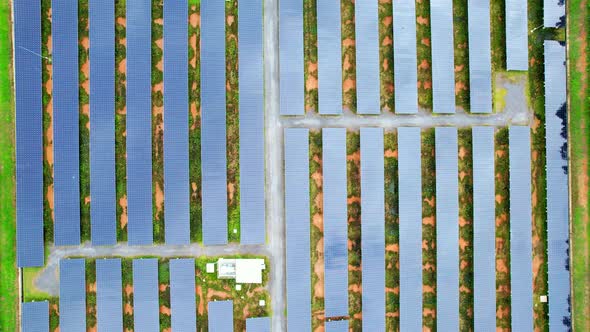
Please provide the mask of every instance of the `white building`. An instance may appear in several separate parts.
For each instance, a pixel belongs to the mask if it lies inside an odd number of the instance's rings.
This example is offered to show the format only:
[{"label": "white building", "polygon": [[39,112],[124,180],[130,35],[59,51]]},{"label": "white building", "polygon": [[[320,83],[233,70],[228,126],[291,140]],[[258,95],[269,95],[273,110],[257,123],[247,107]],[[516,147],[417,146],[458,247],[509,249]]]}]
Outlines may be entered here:
[{"label": "white building", "polygon": [[221,279],[235,279],[238,284],[248,283],[253,284],[262,284],[262,271],[265,270],[265,264],[263,259],[226,259],[220,258],[217,263],[217,276]]}]

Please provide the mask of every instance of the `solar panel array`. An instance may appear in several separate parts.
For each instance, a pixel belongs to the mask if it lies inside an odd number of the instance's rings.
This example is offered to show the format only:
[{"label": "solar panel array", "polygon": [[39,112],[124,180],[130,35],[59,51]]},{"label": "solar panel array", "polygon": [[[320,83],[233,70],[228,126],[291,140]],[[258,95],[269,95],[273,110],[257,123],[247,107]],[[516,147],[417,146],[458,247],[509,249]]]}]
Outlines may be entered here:
[{"label": "solar panel array", "polygon": [[319,110],[320,114],[342,114],[342,71],[341,28],[340,0],[324,0],[317,2],[317,36],[318,58],[318,78]]},{"label": "solar panel array", "polygon": [[208,327],[210,332],[233,332],[233,301],[227,300],[229,301],[210,301],[208,304]]},{"label": "solar panel array", "polygon": [[91,208],[91,233],[93,245],[116,245],[116,206],[115,171],[115,33],[115,13],[113,1],[90,0],[89,6],[90,76],[90,186]]},{"label": "solar panel array", "polygon": [[529,126],[511,126],[509,130],[510,194],[510,254],[511,260],[510,265],[511,305],[512,329],[516,331],[533,331],[533,309],[532,238],[531,165],[530,130]]},{"label": "solar panel array", "polygon": [[21,332],[45,332],[49,331],[49,305],[47,301],[40,302],[23,302],[21,312]]},{"label": "solar panel array", "polygon": [[471,113],[492,113],[492,97],[491,56],[491,50],[490,5],[490,1],[472,0],[468,0],[468,31],[469,63],[469,79],[470,101],[470,109]]},{"label": "solar panel array", "polygon": [[60,287],[59,296],[59,326],[61,331],[81,331],[86,330],[86,301],[85,268],[85,259],[62,259],[59,263],[59,283]]},{"label": "solar panel array", "polygon": [[54,128],[53,139],[54,163],[54,239],[55,245],[80,245],[80,200],[79,167],[79,103],[78,30],[78,0],[52,0],[52,68],[53,90],[52,96],[53,108],[53,124]]},{"label": "solar panel array", "polygon": [[188,0],[165,0],[163,7],[164,25],[163,30],[164,94],[164,185],[165,239],[167,244],[190,244],[189,199],[188,122],[188,6]]},{"label": "solar panel array", "polygon": [[363,287],[362,291],[363,315],[362,326],[364,331],[385,331],[385,247],[384,186],[384,155],[383,128],[360,128],[360,144],[361,158],[360,162],[361,174],[361,251]]},{"label": "solar panel array", "polygon": [[133,259],[133,284],[134,292],[133,296],[134,316],[134,327],[136,331],[155,332],[159,331],[159,308],[158,285],[158,263],[157,259]]},{"label": "solar panel array", "polygon": [[246,332],[271,332],[271,321],[269,317],[258,317],[256,318],[247,318],[246,321]]},{"label": "solar panel array", "polygon": [[443,286],[437,288],[437,330],[444,331],[459,331],[459,227],[458,168],[458,150],[457,127],[440,127],[435,129],[436,197],[436,260],[437,285]]},{"label": "solar panel array", "polygon": [[325,328],[326,332],[348,332],[349,330],[349,325],[348,320],[340,320],[338,321],[327,321],[325,324]]},{"label": "solar panel array", "polygon": [[14,0],[14,32],[16,111],[16,206],[17,228],[17,259],[18,267],[39,266],[44,266],[43,209],[43,165],[41,69],[41,58],[37,55],[41,53],[41,8],[40,3],[31,3],[27,0]]},{"label": "solar panel array", "polygon": [[322,133],[323,189],[324,251],[325,279],[324,283],[325,317],[339,317],[348,315],[348,237],[347,230],[348,226],[347,211],[347,172],[346,149],[346,128],[323,128]]},{"label": "solar panel array", "polygon": [[242,244],[264,244],[266,239],[265,226],[265,198],[264,187],[265,183],[264,172],[264,103],[263,52],[263,32],[262,1],[251,1],[238,4],[239,81],[240,96],[239,97],[240,153],[239,157],[240,167],[240,239]]},{"label": "solar panel array", "polygon": [[506,61],[508,70],[520,70],[524,71],[528,70],[528,29],[527,0],[506,0],[505,6],[506,16]]},{"label": "solar panel array", "polygon": [[279,44],[280,76],[280,115],[304,115],[304,58],[303,53],[304,49],[303,40],[303,0],[280,0],[279,11]]},{"label": "solar panel array", "polygon": [[201,81],[202,121],[201,136],[202,184],[202,203],[203,241],[205,245],[219,245],[227,243],[227,185],[226,142],[226,107],[225,18],[225,2],[214,0],[202,0],[201,5]]},{"label": "solar panel array", "polygon": [[496,329],[496,309],[495,246],[495,185],[494,162],[494,127],[473,127],[472,132],[473,174],[473,194],[474,224],[473,228],[474,300],[474,324],[475,330],[492,331]]},{"label": "solar panel array", "polygon": [[454,59],[453,22],[453,0],[433,0],[430,2],[431,24],[432,60],[433,102],[433,109],[434,113],[455,113],[455,82]]},{"label": "solar panel array", "polygon": [[414,127],[399,127],[398,132],[399,212],[399,256],[400,284],[400,330],[417,331],[422,329],[422,196],[421,173],[421,141],[420,128]]},{"label": "solar panel array", "polygon": [[196,317],[195,280],[195,263],[194,259],[174,259],[169,261],[170,281],[171,320],[171,326],[174,331],[196,331],[197,326],[196,321]]},{"label": "solar panel array", "polygon": [[121,259],[100,259],[96,260],[96,282],[97,286],[96,290],[97,306],[97,326],[99,332],[118,331],[123,330],[122,287],[122,278]]},{"label": "solar panel array", "polygon": [[544,0],[543,4],[544,16],[544,27],[558,27],[565,26],[565,0]]},{"label": "solar panel array", "polygon": [[151,0],[138,0],[126,2],[126,67],[126,118],[127,182],[128,243],[132,245],[151,245],[153,241],[152,208],[152,161],[151,126],[151,9]]},{"label": "solar panel array", "polygon": [[288,128],[284,130],[285,172],[285,208],[286,230],[286,281],[288,318],[287,322],[288,330],[293,331],[307,331],[311,329],[311,283],[310,234],[309,213],[310,209],[309,186],[309,130],[302,128]]},{"label": "solar panel array", "polygon": [[357,114],[380,114],[380,74],[379,51],[378,0],[372,0],[370,1],[359,1],[355,3],[355,26],[356,58],[356,80]]},{"label": "solar panel array", "polygon": [[551,330],[568,329],[563,322],[571,322],[569,299],[570,294],[569,271],[569,238],[568,181],[567,140],[566,97],[567,99],[566,88],[565,46],[560,45],[559,42],[546,40],[544,45],[545,53],[545,112],[547,171],[547,220],[549,307],[549,325]]},{"label": "solar panel array", "polygon": [[414,1],[400,0],[394,0],[393,8],[394,62],[395,111],[396,113],[405,114],[412,114],[418,112],[417,91],[417,61],[416,38],[416,13]]}]

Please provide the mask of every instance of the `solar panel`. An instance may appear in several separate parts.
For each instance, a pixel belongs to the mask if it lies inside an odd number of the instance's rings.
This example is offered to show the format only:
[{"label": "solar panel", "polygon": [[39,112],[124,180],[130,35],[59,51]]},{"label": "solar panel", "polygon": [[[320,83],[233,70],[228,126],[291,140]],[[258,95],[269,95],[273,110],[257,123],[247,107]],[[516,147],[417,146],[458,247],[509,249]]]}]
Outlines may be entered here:
[{"label": "solar panel", "polygon": [[437,261],[436,268],[437,275],[436,279],[437,285],[441,285],[437,290],[437,330],[444,331],[459,331],[459,227],[458,168],[458,148],[457,129],[453,127],[440,127],[435,129],[436,199],[436,246],[437,250],[436,257]]},{"label": "solar panel", "polygon": [[269,317],[258,317],[256,318],[247,318],[246,321],[246,332],[271,332],[271,321]]},{"label": "solar panel", "polygon": [[174,259],[169,261],[170,279],[170,295],[172,315],[171,316],[171,326],[174,331],[196,331],[197,326],[196,321],[196,317],[197,313],[196,309],[195,288],[195,263],[194,259]]},{"label": "solar panel", "polygon": [[37,55],[41,53],[41,32],[40,3],[31,3],[27,0],[14,0],[14,32],[16,111],[16,186],[17,240],[17,253],[18,267],[39,266],[44,266],[43,209],[43,158],[42,125],[41,58]]},{"label": "solar panel", "polygon": [[357,114],[380,114],[380,74],[379,51],[378,0],[372,0],[370,1],[361,1],[355,2],[355,30],[356,52],[356,78]]},{"label": "solar panel", "polygon": [[560,27],[565,26],[565,0],[544,0],[543,6],[544,14],[544,27]]},{"label": "solar panel", "polygon": [[227,186],[226,143],[226,111],[225,24],[225,2],[214,0],[202,0],[201,5],[201,89],[202,111],[202,134],[201,155],[203,176],[202,181],[202,201],[203,241],[205,245],[221,245],[227,243]]},{"label": "solar panel", "polygon": [[116,245],[116,212],[115,163],[115,90],[114,84],[115,76],[115,26],[114,1],[90,0],[89,5],[90,75],[90,184],[91,206],[91,233],[93,245]]},{"label": "solar panel", "polygon": [[264,160],[264,124],[263,47],[263,30],[262,1],[251,1],[238,4],[238,16],[239,68],[239,82],[240,94],[239,98],[240,134],[240,154],[239,158],[240,166],[240,235],[242,244],[264,244],[266,239],[265,227]]},{"label": "solar panel", "polygon": [[158,263],[157,259],[133,259],[133,284],[134,292],[133,296],[134,314],[134,327],[136,331],[155,332],[159,331],[159,309],[158,286]]},{"label": "solar panel", "polygon": [[512,329],[516,331],[533,331],[533,299],[532,250],[531,165],[530,130],[529,126],[512,126],[509,130],[509,138],[510,148],[509,152],[510,170],[510,252],[511,260],[510,264],[511,304]]},{"label": "solar panel", "polygon": [[311,331],[311,285],[310,234],[309,213],[310,209],[309,196],[309,130],[304,128],[286,128],[284,132],[285,170],[285,207],[286,229],[286,284],[287,294],[288,330],[295,331]]},{"label": "solar panel", "polygon": [[65,331],[81,331],[86,330],[86,296],[85,273],[85,259],[63,259],[59,261],[59,276],[60,280],[59,303],[59,322],[60,330]]},{"label": "solar panel", "polygon": [[348,320],[340,320],[338,321],[329,321],[325,322],[325,326],[326,332],[348,332],[349,330],[349,325]]},{"label": "solar panel", "polygon": [[318,67],[318,76],[319,112],[322,114],[342,114],[342,63],[341,40],[341,25],[340,0],[324,0],[317,2],[317,25]]},{"label": "solar panel", "polygon": [[395,112],[402,114],[412,114],[418,112],[417,97],[417,66],[416,33],[416,13],[414,1],[400,0],[394,0],[393,9],[394,56],[394,75],[395,97]]},{"label": "solar panel", "polygon": [[151,121],[151,0],[146,0],[127,1],[126,8],[126,53],[127,59],[126,84],[126,130],[127,166],[128,240],[130,245],[148,245],[153,243],[152,206],[152,166]]},{"label": "solar panel", "polygon": [[303,53],[304,49],[303,40],[303,0],[280,0],[279,11],[279,33],[280,85],[280,115],[304,115],[304,60]]},{"label": "solar panel", "polygon": [[400,279],[400,330],[417,331],[422,329],[422,195],[421,172],[421,143],[420,128],[414,127],[399,127],[398,132],[399,174],[399,247],[400,257],[399,261]]},{"label": "solar panel", "polygon": [[56,245],[78,245],[80,241],[80,207],[79,162],[79,103],[78,30],[78,0],[52,0],[52,63],[53,95],[52,93],[54,135],[53,139],[54,155],[54,216],[54,241]]},{"label": "solar panel", "polygon": [[492,331],[496,329],[496,294],[495,261],[495,185],[494,162],[494,127],[473,127],[472,132],[473,176],[473,201],[474,217],[473,236],[474,292],[474,324],[475,330]]},{"label": "solar panel", "polygon": [[491,60],[491,56],[490,5],[490,1],[472,0],[468,0],[468,36],[469,58],[469,78],[470,100],[470,113],[492,113]]},{"label": "solar panel", "polygon": [[212,301],[208,303],[208,326],[210,332],[233,332],[233,301]]},{"label": "solar panel", "polygon": [[507,70],[520,70],[524,71],[528,70],[528,30],[527,26],[528,22],[527,9],[527,0],[506,0],[505,6],[506,16],[506,54]]},{"label": "solar panel", "polygon": [[347,214],[347,175],[346,152],[346,128],[324,128],[322,132],[323,158],[323,181],[324,243],[324,258],[325,278],[324,285],[325,313],[326,317],[348,316],[348,238],[347,229],[348,225]]},{"label": "solar panel", "polygon": [[383,128],[360,128],[361,172],[361,221],[361,251],[363,287],[362,292],[362,312],[363,316],[362,327],[364,331],[385,331],[385,270],[384,195],[384,157]]},{"label": "solar panel", "polygon": [[548,246],[549,324],[551,330],[569,329],[567,322],[571,322],[569,299],[570,295],[569,270],[569,235],[568,186],[567,135],[566,81],[565,48],[556,41],[545,41],[545,51],[545,113],[547,170],[547,236]]},{"label": "solar panel", "polygon": [[164,162],[165,228],[165,239],[167,244],[190,244],[189,199],[188,124],[188,18],[188,0],[166,0],[163,7],[164,21],[163,43],[164,47]]},{"label": "solar panel", "polygon": [[40,302],[22,302],[21,325],[21,332],[45,332],[49,331],[49,306],[47,301]]},{"label": "solar panel", "polygon": [[453,21],[453,0],[430,0],[431,24],[432,58],[433,103],[433,109],[434,113],[455,113],[455,83],[454,60]]},{"label": "solar panel", "polygon": [[100,259],[96,260],[96,279],[97,287],[96,291],[97,305],[97,326],[99,332],[106,332],[123,330],[122,288],[122,278],[121,259]]}]

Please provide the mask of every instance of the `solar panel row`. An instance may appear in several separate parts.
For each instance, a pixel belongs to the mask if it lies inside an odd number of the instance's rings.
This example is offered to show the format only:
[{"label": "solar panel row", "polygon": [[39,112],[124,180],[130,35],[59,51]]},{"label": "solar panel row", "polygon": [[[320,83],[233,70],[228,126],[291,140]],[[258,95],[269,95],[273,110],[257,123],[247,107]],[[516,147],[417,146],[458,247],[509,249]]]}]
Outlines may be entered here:
[{"label": "solar panel row", "polygon": [[189,206],[188,135],[188,20],[188,0],[165,0],[163,5],[164,29],[163,33],[164,89],[164,185],[165,239],[167,244],[190,244]]},{"label": "solar panel row", "polygon": [[287,307],[288,316],[287,325],[289,331],[311,331],[311,285],[310,281],[311,275],[309,211],[310,207],[309,198],[309,130],[302,128],[288,128],[284,130],[285,172],[285,208],[286,230],[286,273]]},{"label": "solar panel row", "polygon": [[97,245],[112,245],[116,243],[116,215],[115,164],[115,59],[115,18],[114,1],[90,0],[89,5],[90,76],[90,186],[91,208],[91,228],[92,244]]},{"label": "solar panel row", "polygon": [[97,326],[99,332],[119,331],[123,329],[122,289],[122,272],[120,259],[100,259],[96,261],[96,280],[97,286],[96,290],[97,306]]},{"label": "solar panel row", "polygon": [[324,285],[325,313],[326,317],[348,316],[348,238],[347,229],[348,225],[347,212],[347,174],[346,151],[346,128],[323,128],[322,135],[323,155],[322,159],[323,189],[324,204],[323,208],[324,226],[324,254],[325,280]]},{"label": "solar panel row", "polygon": [[238,4],[239,80],[240,97],[239,95],[240,153],[240,239],[242,244],[264,244],[266,237],[265,228],[264,159],[264,145],[263,64],[263,37],[262,0],[250,0]]},{"label": "solar panel row", "polygon": [[201,5],[201,84],[202,118],[201,156],[202,164],[202,203],[203,241],[205,245],[218,245],[227,243],[227,185],[226,142],[226,116],[225,37],[225,2],[216,0],[202,0]]},{"label": "solar panel row", "polygon": [[565,0],[544,0],[543,4],[544,16],[544,27],[560,27],[565,26]]},{"label": "solar panel row", "polygon": [[208,327],[210,332],[233,332],[233,301],[227,300],[229,301],[212,301],[208,303]]},{"label": "solar panel row", "polygon": [[271,332],[271,321],[269,317],[258,317],[256,318],[247,318],[246,321],[246,332]]},{"label": "solar panel row", "polygon": [[491,48],[490,11],[490,1],[468,0],[468,36],[469,58],[469,71],[470,109],[471,113],[492,113],[492,108]]},{"label": "solar panel row", "polygon": [[414,127],[399,127],[398,131],[399,181],[399,246],[400,294],[400,329],[406,331],[417,331],[422,329],[422,196],[421,173],[421,141],[420,128]]},{"label": "solar panel row", "polygon": [[528,21],[527,8],[528,4],[527,0],[506,0],[505,6],[506,16],[506,62],[508,70],[520,70],[524,71],[528,70]]},{"label": "solar panel row", "polygon": [[327,321],[325,324],[325,328],[326,332],[345,332],[349,331],[349,325],[348,320],[340,320],[338,321]]},{"label": "solar panel row", "polygon": [[394,75],[395,97],[395,112],[402,114],[412,114],[418,112],[417,97],[417,61],[416,38],[416,13],[414,1],[400,0],[394,0],[393,9],[394,56]]},{"label": "solar panel row", "polygon": [[52,96],[54,134],[53,138],[54,156],[54,241],[56,245],[78,245],[80,241],[80,206],[79,161],[79,88],[78,45],[78,0],[52,0],[52,66],[53,92]]},{"label": "solar panel row", "polygon": [[159,308],[158,285],[158,263],[157,259],[133,259],[133,284],[134,292],[133,296],[134,314],[134,327],[136,331],[155,332],[159,331]]},{"label": "solar panel row", "polygon": [[171,321],[171,326],[174,331],[196,331],[197,326],[196,317],[195,278],[195,263],[194,259],[175,259],[169,261],[170,281]]},{"label": "solar panel row", "polygon": [[362,291],[363,315],[362,326],[364,331],[385,331],[385,325],[385,231],[384,226],[385,222],[384,211],[384,155],[383,128],[360,128],[360,144],[361,158],[360,162],[361,172],[361,251],[363,287]]},{"label": "solar panel row", "polygon": [[340,0],[324,0],[317,2],[317,26],[318,68],[318,78],[319,110],[320,114],[342,114],[342,64],[341,41],[341,25]]},{"label": "solar panel row", "polygon": [[433,108],[434,113],[455,113],[455,82],[454,59],[453,18],[453,0],[430,0],[431,24],[432,58]]},{"label": "solar panel row", "polygon": [[21,312],[21,332],[45,332],[49,331],[49,304],[46,300],[41,302],[23,302]]},{"label": "solar panel row", "polygon": [[566,130],[567,121],[566,116],[566,87],[565,46],[560,45],[558,41],[546,41],[544,46],[545,52],[545,111],[547,171],[547,222],[549,297],[549,325],[551,330],[569,329],[566,323],[571,321],[569,298],[570,294],[569,271],[569,238],[568,183],[567,141]]},{"label": "solar panel row", "polygon": [[303,53],[304,49],[303,42],[303,0],[280,0],[279,11],[279,30],[280,88],[280,115],[304,115],[304,84]]},{"label": "solar panel row", "polygon": [[37,55],[41,54],[41,3],[31,3],[27,0],[14,0],[14,32],[16,111],[16,186],[17,240],[17,258],[19,267],[38,266],[44,266],[43,209],[43,162],[42,123],[41,58]]},{"label": "solar panel row", "polygon": [[355,2],[355,31],[356,53],[356,70],[357,114],[380,114],[380,75],[379,52],[378,0],[372,0],[370,1],[361,1]]},{"label": "solar panel row", "polygon": [[509,179],[510,187],[510,270],[512,329],[516,331],[533,331],[533,308],[532,239],[531,172],[530,128],[526,126],[511,126],[509,130],[509,141],[510,147],[509,151],[510,173]]},{"label": "solar panel row", "polygon": [[126,85],[126,126],[127,134],[126,138],[127,160],[127,184],[128,240],[130,245],[151,245],[153,241],[152,208],[152,173],[151,112],[151,0],[138,0],[126,2],[126,39],[127,45],[126,54],[127,58]]},{"label": "solar panel row", "polygon": [[61,331],[82,331],[86,330],[86,306],[85,263],[85,259],[62,259],[59,263],[59,276],[60,280],[59,303],[59,326]]}]

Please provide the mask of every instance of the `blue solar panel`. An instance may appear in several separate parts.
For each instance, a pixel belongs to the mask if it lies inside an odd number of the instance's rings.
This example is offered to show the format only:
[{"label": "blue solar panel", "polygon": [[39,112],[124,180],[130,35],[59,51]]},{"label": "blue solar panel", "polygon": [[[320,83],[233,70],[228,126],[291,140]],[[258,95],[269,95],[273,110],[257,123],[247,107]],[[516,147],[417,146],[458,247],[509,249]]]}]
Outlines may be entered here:
[{"label": "blue solar panel", "polygon": [[544,14],[544,27],[560,27],[565,26],[565,0],[544,0],[543,6]]},{"label": "blue solar panel", "polygon": [[494,160],[494,127],[473,127],[472,131],[473,175],[473,197],[474,219],[473,234],[474,290],[474,322],[475,330],[482,331],[494,331],[496,327],[496,289],[495,266],[495,195]]},{"label": "blue solar panel", "polygon": [[126,77],[127,89],[126,94],[127,166],[128,242],[133,245],[151,245],[153,241],[152,208],[152,165],[151,122],[151,0],[145,0],[127,1],[126,25],[127,59],[127,68]]},{"label": "blue solar panel", "polygon": [[221,245],[227,243],[227,186],[226,143],[226,111],[225,24],[225,2],[216,0],[202,0],[201,5],[201,86],[202,114],[202,136],[201,153],[203,178],[202,183],[202,199],[203,239],[204,245]]},{"label": "blue solar panel", "polygon": [[378,0],[372,0],[370,1],[361,1],[355,2],[355,29],[356,51],[356,70],[357,114],[380,114],[380,74],[379,51]]},{"label": "blue solar panel", "polygon": [[509,130],[510,190],[510,249],[511,305],[512,329],[516,331],[533,331],[533,297],[532,250],[531,164],[530,131],[529,126],[512,126]]},{"label": "blue solar panel", "polygon": [[395,98],[395,112],[402,114],[411,114],[418,112],[417,97],[417,61],[416,38],[416,13],[414,1],[400,0],[394,0],[393,9],[394,54],[394,76]]},{"label": "blue solar panel", "polygon": [[81,331],[86,330],[86,296],[85,273],[85,259],[62,259],[59,263],[60,272],[59,313],[59,325],[61,331]]},{"label": "blue solar panel", "polygon": [[164,151],[165,239],[167,244],[190,244],[189,204],[188,137],[188,6],[188,0],[166,0],[163,7],[164,23],[164,46]]},{"label": "blue solar panel", "polygon": [[157,259],[133,259],[133,284],[134,292],[133,296],[134,314],[134,327],[136,331],[155,332],[159,331],[159,308],[158,285],[158,263]]},{"label": "blue solar panel", "polygon": [[326,332],[348,332],[349,330],[349,325],[348,320],[340,320],[338,321],[327,321],[325,324],[325,328]]},{"label": "blue solar panel", "polygon": [[286,235],[286,283],[287,293],[288,331],[311,331],[311,287],[310,234],[309,213],[310,209],[309,196],[309,130],[304,128],[286,128],[284,134],[285,168],[285,201]]},{"label": "blue solar panel", "polygon": [[346,128],[324,128],[322,132],[323,158],[323,192],[324,229],[325,289],[325,317],[339,317],[348,315],[348,238],[347,229],[348,225],[347,214],[347,175],[346,152]]},{"label": "blue solar panel", "polygon": [[453,0],[430,0],[431,24],[432,58],[433,103],[433,109],[434,113],[455,113],[455,83],[454,60],[453,21]]},{"label": "blue solar panel", "polygon": [[470,100],[470,109],[471,113],[491,113],[492,111],[491,45],[490,39],[491,34],[490,27],[490,1],[468,0],[468,35],[469,57],[469,78]]},{"label": "blue solar panel", "polygon": [[458,173],[458,152],[457,129],[453,127],[441,127],[436,129],[435,135],[436,169],[436,246],[437,250],[436,259],[437,285],[443,285],[437,288],[437,331],[459,331],[459,222]]},{"label": "blue solar panel", "polygon": [[53,117],[54,135],[53,139],[54,153],[54,198],[55,204],[54,239],[55,245],[78,245],[80,241],[80,207],[79,162],[79,99],[78,34],[78,0],[52,0],[52,40],[53,96]]},{"label": "blue solar panel", "polygon": [[383,128],[360,128],[360,143],[361,159],[360,163],[361,173],[361,220],[361,251],[363,287],[362,291],[363,315],[362,326],[364,331],[385,331],[385,271],[384,194],[384,155]]},{"label": "blue solar panel", "polygon": [[269,317],[258,317],[256,318],[247,318],[246,321],[246,332],[271,332],[271,321]]},{"label": "blue solar panel", "polygon": [[171,326],[174,331],[196,331],[197,326],[196,321],[196,317],[197,313],[196,309],[195,288],[195,263],[194,259],[175,259],[169,261],[170,279],[170,288],[171,314]]},{"label": "blue solar panel", "polygon": [[567,330],[569,327],[566,322],[571,322],[569,299],[570,295],[569,270],[569,235],[568,186],[568,177],[566,113],[566,87],[565,46],[560,45],[558,41],[545,41],[545,115],[546,137],[547,175],[547,234],[548,248],[549,322],[550,330]]},{"label": "blue solar panel", "polygon": [[17,188],[16,192],[17,224],[17,258],[19,267],[34,266],[44,266],[43,211],[43,164],[41,70],[41,32],[40,3],[31,3],[27,0],[14,0],[14,33],[16,109],[16,180]]},{"label": "blue solar panel", "polygon": [[319,112],[322,114],[342,114],[342,63],[341,40],[341,25],[340,0],[323,0],[317,2],[317,18],[318,76]]},{"label": "blue solar panel", "polygon": [[208,326],[210,332],[233,332],[233,301],[213,301],[208,303]]},{"label": "blue solar panel", "polygon": [[91,212],[91,233],[93,245],[112,245],[116,243],[116,212],[115,163],[115,91],[114,83],[115,77],[115,26],[114,1],[90,0],[89,5],[90,77],[90,176]]},{"label": "blue solar panel", "polygon": [[421,141],[420,128],[412,127],[399,127],[398,132],[399,174],[399,247],[400,257],[399,261],[400,277],[400,329],[404,331],[418,331],[422,329],[422,196],[421,173]]},{"label": "blue solar panel", "polygon": [[304,49],[303,42],[303,0],[280,0],[279,11],[279,28],[280,80],[280,115],[304,115],[304,58],[303,53]]},{"label": "blue solar panel", "polygon": [[43,301],[41,302],[26,302],[22,303],[21,324],[21,332],[45,332],[49,331],[49,305],[47,301]]},{"label": "blue solar panel", "polygon": [[123,329],[122,289],[122,278],[121,259],[100,259],[96,260],[96,279],[97,287],[96,291],[97,303],[97,326],[99,332],[119,331]]},{"label": "blue solar panel", "polygon": [[505,6],[506,16],[506,54],[507,70],[528,70],[528,30],[527,26],[528,22],[527,7],[527,0],[506,0]]},{"label": "blue solar panel", "polygon": [[251,1],[238,4],[238,9],[239,73],[239,82],[240,94],[239,99],[240,133],[239,137],[240,141],[240,234],[242,244],[264,244],[266,237],[265,231],[264,154],[264,98],[263,57],[263,33],[262,1]]}]

